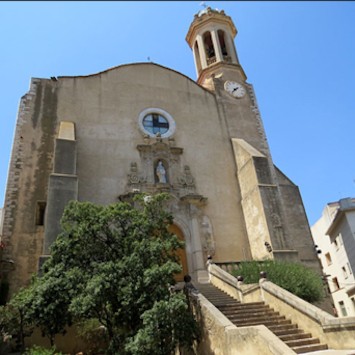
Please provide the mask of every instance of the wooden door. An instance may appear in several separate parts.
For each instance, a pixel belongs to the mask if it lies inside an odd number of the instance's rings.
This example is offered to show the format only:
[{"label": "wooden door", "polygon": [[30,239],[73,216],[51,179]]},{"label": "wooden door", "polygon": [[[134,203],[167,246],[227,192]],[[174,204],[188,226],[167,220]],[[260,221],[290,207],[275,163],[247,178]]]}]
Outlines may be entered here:
[{"label": "wooden door", "polygon": [[[178,274],[175,275],[175,279],[178,283],[179,282],[183,281],[184,276],[188,274],[187,258],[185,249],[184,247],[182,248],[177,250],[177,256],[179,257],[181,266],[182,266],[182,272]],[[169,231],[177,236],[181,241],[185,241],[184,235],[179,227],[175,225],[172,225],[169,227]]]}]

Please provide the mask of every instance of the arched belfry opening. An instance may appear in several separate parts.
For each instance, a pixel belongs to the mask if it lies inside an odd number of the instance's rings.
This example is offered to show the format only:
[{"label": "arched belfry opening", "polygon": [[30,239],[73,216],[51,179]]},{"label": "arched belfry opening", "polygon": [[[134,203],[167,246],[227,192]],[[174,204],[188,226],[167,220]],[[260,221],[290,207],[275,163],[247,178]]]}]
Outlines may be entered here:
[{"label": "arched belfry opening", "polygon": [[215,62],[216,60],[216,51],[215,51],[211,35],[211,32],[208,31],[203,34],[203,41],[206,55],[207,59],[207,64],[209,65]]},{"label": "arched belfry opening", "polygon": [[229,52],[227,49],[225,38],[225,34],[223,30],[218,30],[218,39],[219,41],[222,54],[224,60],[229,61],[231,60],[228,58]]}]

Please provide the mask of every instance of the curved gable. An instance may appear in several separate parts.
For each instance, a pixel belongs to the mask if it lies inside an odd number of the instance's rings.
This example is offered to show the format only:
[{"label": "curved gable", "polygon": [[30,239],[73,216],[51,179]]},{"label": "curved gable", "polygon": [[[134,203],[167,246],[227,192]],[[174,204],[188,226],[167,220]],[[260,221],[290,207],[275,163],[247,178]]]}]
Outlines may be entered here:
[{"label": "curved gable", "polygon": [[72,79],[87,78],[91,78],[100,76],[104,74],[108,74],[111,72],[125,70],[131,70],[135,71],[139,68],[143,71],[145,67],[148,68],[154,68],[169,72],[174,76],[182,78],[188,80],[191,84],[196,86],[204,91],[213,95],[215,93],[203,87],[189,77],[177,71],[172,69],[156,63],[144,62],[138,62],[134,63],[124,64],[109,68],[105,70],[101,71],[97,73],[87,75],[69,76],[58,76],[58,79]]}]

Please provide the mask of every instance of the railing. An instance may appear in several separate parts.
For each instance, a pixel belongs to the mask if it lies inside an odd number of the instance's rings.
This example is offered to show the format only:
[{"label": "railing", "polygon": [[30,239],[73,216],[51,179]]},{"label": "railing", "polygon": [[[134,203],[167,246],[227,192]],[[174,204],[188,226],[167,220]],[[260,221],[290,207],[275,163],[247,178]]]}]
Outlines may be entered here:
[{"label": "railing", "polygon": [[218,266],[223,270],[231,274],[232,274],[232,272],[238,269],[241,262],[231,261],[227,261],[225,262],[213,262],[214,264]]},{"label": "railing", "polygon": [[213,57],[207,58],[207,65],[208,65],[212,64],[216,62],[216,58],[214,55]]}]

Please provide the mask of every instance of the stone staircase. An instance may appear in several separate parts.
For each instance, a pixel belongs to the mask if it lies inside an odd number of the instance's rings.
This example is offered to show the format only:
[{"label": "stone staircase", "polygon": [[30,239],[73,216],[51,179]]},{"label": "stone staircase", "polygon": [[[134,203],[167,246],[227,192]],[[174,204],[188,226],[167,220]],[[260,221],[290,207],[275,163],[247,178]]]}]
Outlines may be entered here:
[{"label": "stone staircase", "polygon": [[197,289],[234,324],[238,327],[260,325],[264,325],[277,336],[296,353],[299,354],[328,349],[327,344],[320,344],[319,339],[313,338],[310,333],[306,333],[302,330],[298,328],[297,324],[294,324],[289,320],[275,311],[263,302],[259,302],[241,303],[228,295],[211,284],[197,284]]}]

